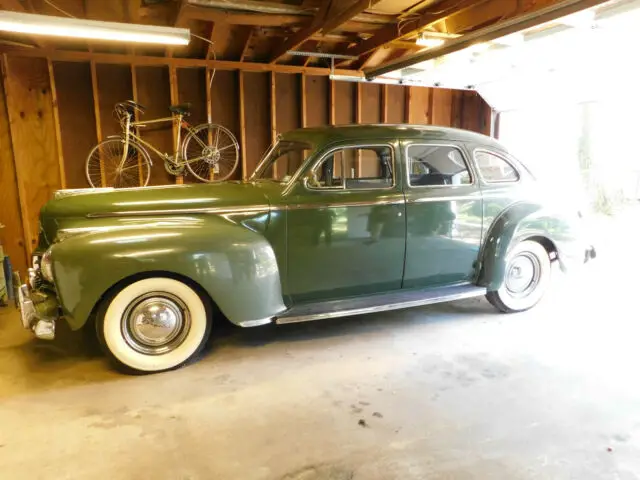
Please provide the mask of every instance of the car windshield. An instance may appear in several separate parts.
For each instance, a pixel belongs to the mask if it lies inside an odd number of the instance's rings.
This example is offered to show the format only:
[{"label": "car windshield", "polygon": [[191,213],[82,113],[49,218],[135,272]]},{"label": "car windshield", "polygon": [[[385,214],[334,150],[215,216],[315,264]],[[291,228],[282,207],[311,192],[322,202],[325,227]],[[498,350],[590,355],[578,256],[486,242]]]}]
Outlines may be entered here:
[{"label": "car windshield", "polygon": [[288,182],[291,178],[302,165],[304,161],[314,148],[310,143],[298,141],[280,140],[269,150],[253,176],[253,180],[257,180],[266,179],[284,183]]}]

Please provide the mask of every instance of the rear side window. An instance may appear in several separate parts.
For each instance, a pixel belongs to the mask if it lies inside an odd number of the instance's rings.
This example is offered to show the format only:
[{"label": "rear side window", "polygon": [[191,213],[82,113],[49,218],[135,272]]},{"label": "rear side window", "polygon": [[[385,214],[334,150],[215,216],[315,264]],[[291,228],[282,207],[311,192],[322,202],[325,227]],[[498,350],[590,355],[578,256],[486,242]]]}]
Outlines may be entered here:
[{"label": "rear side window", "polygon": [[414,187],[427,186],[463,185],[472,183],[471,176],[460,150],[454,146],[438,145],[410,145],[407,150],[408,162],[409,184]]},{"label": "rear side window", "polygon": [[513,166],[500,156],[484,150],[477,150],[474,154],[475,159],[478,170],[482,178],[488,183],[511,182],[516,182],[520,179],[518,173]]}]

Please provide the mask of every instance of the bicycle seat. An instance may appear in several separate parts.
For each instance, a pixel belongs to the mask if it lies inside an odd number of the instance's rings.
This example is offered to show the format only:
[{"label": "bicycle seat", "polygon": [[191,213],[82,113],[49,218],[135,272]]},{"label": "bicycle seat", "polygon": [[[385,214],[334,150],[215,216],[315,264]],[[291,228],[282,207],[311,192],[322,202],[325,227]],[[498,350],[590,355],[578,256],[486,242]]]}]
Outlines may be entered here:
[{"label": "bicycle seat", "polygon": [[134,100],[128,100],[123,102],[122,102],[118,105],[121,105],[130,112],[133,113],[134,110],[139,110],[143,114],[146,109],[146,107],[133,101]]},{"label": "bicycle seat", "polygon": [[173,113],[185,116],[188,116],[190,113],[191,103],[185,103],[181,104],[171,105],[168,109]]}]

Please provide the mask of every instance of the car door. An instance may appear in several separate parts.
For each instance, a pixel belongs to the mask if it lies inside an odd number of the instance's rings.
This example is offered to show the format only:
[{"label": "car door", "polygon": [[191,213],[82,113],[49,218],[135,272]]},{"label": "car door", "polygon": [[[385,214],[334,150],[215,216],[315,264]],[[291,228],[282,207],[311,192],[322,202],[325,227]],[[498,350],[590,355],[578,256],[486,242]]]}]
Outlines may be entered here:
[{"label": "car door", "polygon": [[442,286],[472,281],[474,274],[474,269],[481,243],[483,212],[482,195],[464,150],[460,145],[428,142],[406,142],[403,147],[405,169],[405,192],[407,204],[407,250],[403,288]]},{"label": "car door", "polygon": [[287,199],[287,289],[293,303],[325,300],[401,289],[404,262],[406,226],[405,219],[405,201],[396,166],[397,147],[392,143],[351,142],[327,149],[309,168],[295,185]]}]

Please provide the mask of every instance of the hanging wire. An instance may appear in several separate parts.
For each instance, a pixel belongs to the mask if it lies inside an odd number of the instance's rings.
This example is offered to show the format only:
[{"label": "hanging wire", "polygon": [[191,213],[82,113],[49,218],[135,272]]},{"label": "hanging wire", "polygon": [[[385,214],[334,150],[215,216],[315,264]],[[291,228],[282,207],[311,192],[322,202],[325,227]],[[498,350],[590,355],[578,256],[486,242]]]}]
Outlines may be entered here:
[{"label": "hanging wire", "polygon": [[[199,39],[209,44],[209,49],[213,55],[214,61],[218,60],[217,59],[215,52],[214,45],[215,47],[215,43],[205,38],[193,33],[190,33],[191,36]],[[211,90],[213,83],[213,79],[215,75],[216,71],[215,66],[211,71],[211,75],[209,83],[209,90]]]},{"label": "hanging wire", "polygon": [[78,18],[64,10],[49,0],[44,0],[44,2],[56,10],[71,18]]}]

